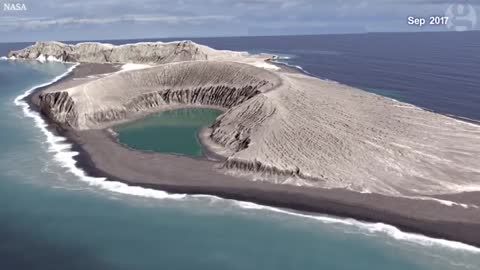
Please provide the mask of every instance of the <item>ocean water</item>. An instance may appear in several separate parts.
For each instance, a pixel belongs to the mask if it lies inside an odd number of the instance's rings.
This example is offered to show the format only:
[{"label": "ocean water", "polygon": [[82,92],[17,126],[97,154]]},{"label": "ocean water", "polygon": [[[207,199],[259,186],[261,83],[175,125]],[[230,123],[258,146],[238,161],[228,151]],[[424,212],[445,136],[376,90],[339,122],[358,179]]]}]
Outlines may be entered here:
[{"label": "ocean water", "polygon": [[136,149],[167,153],[172,153],[198,157],[202,155],[202,148],[197,135],[200,129],[213,123],[218,116],[222,113],[220,110],[207,108],[183,108],[179,109],[171,110],[148,116],[143,119],[134,122],[123,124],[115,128],[119,142]]},{"label": "ocean water", "polygon": [[[0,269],[217,269],[399,269],[480,269],[480,249],[456,242],[446,241],[402,232],[389,225],[364,223],[348,219],[298,213],[244,202],[232,201],[210,196],[191,196],[137,188],[99,178],[88,177],[74,165],[69,145],[46,130],[44,122],[19,99],[25,92],[35,86],[57,79],[72,67],[66,64],[13,61],[0,61],[0,206]],[[392,85],[381,89],[390,95]],[[465,103],[460,94],[455,103]],[[5,49],[19,44],[0,45]],[[456,78],[458,85],[462,85],[461,79]],[[443,96],[440,90],[435,96]],[[399,91],[402,97],[406,96],[404,92]]]}]

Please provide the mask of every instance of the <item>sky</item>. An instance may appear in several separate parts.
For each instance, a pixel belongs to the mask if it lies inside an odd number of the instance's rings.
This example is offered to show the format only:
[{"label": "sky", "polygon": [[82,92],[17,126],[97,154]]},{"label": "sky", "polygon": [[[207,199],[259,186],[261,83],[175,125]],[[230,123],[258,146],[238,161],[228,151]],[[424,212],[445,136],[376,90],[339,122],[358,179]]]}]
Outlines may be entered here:
[{"label": "sky", "polygon": [[[0,42],[47,40],[88,40],[177,37],[251,36],[278,35],[328,34],[345,33],[432,31],[478,30],[477,16],[480,16],[480,0],[289,0],[79,0],[75,1],[59,0],[0,0]],[[449,22],[445,25],[428,25],[429,16],[449,16]],[[423,26],[408,23],[408,17],[425,18],[427,23]],[[20,10],[12,10],[12,4]]]}]

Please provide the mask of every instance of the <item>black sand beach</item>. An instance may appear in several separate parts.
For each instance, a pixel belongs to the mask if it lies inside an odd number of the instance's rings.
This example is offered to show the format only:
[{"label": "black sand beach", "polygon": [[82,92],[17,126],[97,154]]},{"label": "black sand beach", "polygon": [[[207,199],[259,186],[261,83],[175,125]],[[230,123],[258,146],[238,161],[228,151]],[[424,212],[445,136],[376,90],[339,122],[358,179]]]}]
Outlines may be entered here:
[{"label": "black sand beach", "polygon": [[[204,159],[196,159],[182,156],[136,151],[125,147],[117,143],[106,130],[96,130],[80,131],[66,130],[57,126],[45,117],[52,130],[65,137],[73,144],[73,150],[80,153],[76,158],[78,166],[92,176],[106,177],[111,181],[119,181],[133,185],[157,189],[173,193],[206,194],[300,211],[319,213],[352,218],[364,221],[385,223],[393,225],[405,231],[423,234],[432,237],[458,241],[480,247],[480,209],[473,206],[466,208],[459,205],[448,206],[433,200],[420,200],[354,192],[342,189],[324,189],[274,184],[257,181],[252,181],[242,177],[227,175],[220,171],[218,163]],[[88,80],[88,76],[112,72],[119,69],[111,65],[97,64],[81,64],[69,75],[49,88],[53,88],[73,84],[78,80]],[[468,204],[480,205],[480,192],[473,192],[442,196],[443,199]],[[38,110],[36,97],[41,89],[36,89],[27,99],[34,110]]]}]

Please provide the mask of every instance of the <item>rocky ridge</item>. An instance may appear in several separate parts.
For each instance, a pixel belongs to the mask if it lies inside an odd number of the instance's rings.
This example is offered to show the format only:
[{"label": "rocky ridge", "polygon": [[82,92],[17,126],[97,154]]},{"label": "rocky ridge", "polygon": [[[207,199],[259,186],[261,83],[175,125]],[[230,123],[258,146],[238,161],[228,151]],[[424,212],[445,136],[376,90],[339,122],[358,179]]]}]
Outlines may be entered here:
[{"label": "rocky ridge", "polygon": [[91,42],[79,43],[75,45],[52,41],[46,42],[37,42],[33,45],[18,51],[12,51],[8,54],[8,58],[34,59],[47,59],[71,62],[98,63],[140,63],[159,64],[185,61],[234,59],[248,56],[248,53],[217,50],[188,41],[182,41],[165,43],[161,42],[148,42],[133,44],[120,45],[116,46],[111,44]]},{"label": "rocky ridge", "polygon": [[[119,73],[62,91],[45,91],[39,95],[40,109],[52,119],[65,127],[81,130],[102,128],[110,126],[120,121],[148,113],[167,109],[171,107],[194,105],[219,107],[228,109],[240,104],[257,95],[279,85],[281,81],[276,75],[265,70],[248,65],[232,62],[200,61],[172,63],[145,69]],[[102,88],[97,92],[98,87]]]}]

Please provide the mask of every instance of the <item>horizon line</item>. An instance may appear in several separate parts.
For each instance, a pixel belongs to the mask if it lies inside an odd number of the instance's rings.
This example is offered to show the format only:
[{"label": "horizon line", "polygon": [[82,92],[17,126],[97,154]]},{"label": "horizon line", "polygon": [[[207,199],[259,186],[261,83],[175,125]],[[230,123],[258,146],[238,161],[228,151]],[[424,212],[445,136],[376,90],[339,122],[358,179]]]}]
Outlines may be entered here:
[{"label": "horizon line", "polygon": [[251,35],[229,36],[189,36],[191,37],[183,36],[155,37],[124,38],[100,39],[87,39],[65,40],[57,39],[59,40],[42,40],[20,41],[14,41],[4,42],[0,41],[0,44],[19,43],[30,43],[40,41],[52,41],[71,42],[94,41],[109,41],[132,40],[151,40],[158,39],[156,40],[167,39],[177,39],[181,40],[190,39],[200,39],[223,38],[243,38],[266,37],[289,37],[312,36],[328,36],[351,35],[356,35],[379,34],[416,34],[449,33],[461,33],[480,32],[480,30],[469,30],[467,31],[409,31],[387,32],[363,32],[341,33],[329,33],[307,34],[301,34],[267,35]]}]

